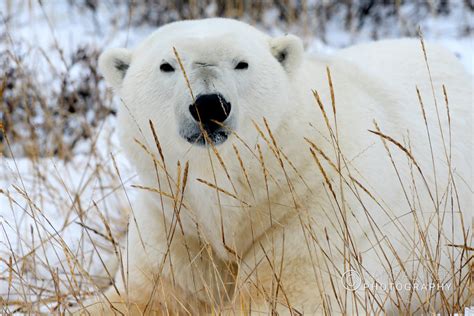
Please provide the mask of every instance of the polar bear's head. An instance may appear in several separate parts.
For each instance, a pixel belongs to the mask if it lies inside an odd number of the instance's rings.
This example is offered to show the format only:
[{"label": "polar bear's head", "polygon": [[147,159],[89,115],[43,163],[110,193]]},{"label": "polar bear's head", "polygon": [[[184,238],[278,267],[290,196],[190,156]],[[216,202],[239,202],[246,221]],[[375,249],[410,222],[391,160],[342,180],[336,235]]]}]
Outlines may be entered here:
[{"label": "polar bear's head", "polygon": [[278,127],[291,107],[291,81],[302,60],[303,48],[301,40],[291,35],[272,38],[244,23],[227,19],[207,19],[172,23],[158,29],[135,49],[111,49],[103,53],[99,61],[99,67],[106,80],[120,96],[127,114],[145,130],[149,121],[153,122],[158,134],[169,141],[177,155],[189,152],[192,147],[195,154],[211,143],[222,148],[228,146],[233,135],[253,145],[258,136],[252,123],[265,117],[273,129]]}]

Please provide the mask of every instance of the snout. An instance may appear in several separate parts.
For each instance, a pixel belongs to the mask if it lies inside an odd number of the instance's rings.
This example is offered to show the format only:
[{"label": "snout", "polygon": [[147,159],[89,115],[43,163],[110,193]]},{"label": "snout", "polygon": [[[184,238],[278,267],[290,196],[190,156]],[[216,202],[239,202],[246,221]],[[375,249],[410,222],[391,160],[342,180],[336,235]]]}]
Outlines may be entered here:
[{"label": "snout", "polygon": [[231,103],[226,100],[221,94],[204,94],[199,96],[198,96],[193,104],[189,105],[189,111],[194,122],[190,124],[190,122],[182,125],[179,133],[190,143],[200,145],[206,145],[211,141],[215,146],[224,143],[227,139],[233,126],[231,117],[229,118],[232,110]]},{"label": "snout", "polygon": [[202,124],[205,130],[211,131],[220,127],[225,120],[229,117],[231,109],[231,104],[225,100],[223,96],[219,94],[206,94],[204,95],[200,95],[195,101],[195,103],[189,106],[189,110],[191,114],[195,121]]}]

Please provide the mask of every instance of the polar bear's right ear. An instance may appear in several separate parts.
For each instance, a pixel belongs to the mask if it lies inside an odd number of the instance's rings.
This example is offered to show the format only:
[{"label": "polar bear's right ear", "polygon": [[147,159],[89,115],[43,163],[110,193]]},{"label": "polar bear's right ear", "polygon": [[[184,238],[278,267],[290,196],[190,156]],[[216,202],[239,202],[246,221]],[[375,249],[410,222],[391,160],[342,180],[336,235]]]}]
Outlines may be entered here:
[{"label": "polar bear's right ear", "polygon": [[122,48],[113,48],[107,50],[100,55],[98,62],[99,71],[101,72],[105,79],[108,84],[114,88],[118,88],[122,83],[130,64],[131,60],[131,53],[128,49]]},{"label": "polar bear's right ear", "polygon": [[287,72],[290,73],[296,70],[299,66],[303,58],[304,53],[304,49],[302,41],[299,37],[292,35],[286,35],[270,39],[270,46],[272,54],[282,65]]}]

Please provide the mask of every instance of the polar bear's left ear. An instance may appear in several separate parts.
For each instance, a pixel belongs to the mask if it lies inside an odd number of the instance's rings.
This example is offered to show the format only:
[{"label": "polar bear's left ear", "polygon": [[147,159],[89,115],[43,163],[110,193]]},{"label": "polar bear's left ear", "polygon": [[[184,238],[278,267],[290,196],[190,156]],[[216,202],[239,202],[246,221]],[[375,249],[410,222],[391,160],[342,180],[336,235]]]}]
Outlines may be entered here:
[{"label": "polar bear's left ear", "polygon": [[118,88],[122,83],[128,69],[130,65],[131,59],[131,53],[128,49],[122,48],[112,48],[102,53],[99,58],[98,65],[100,71],[104,77],[107,83],[114,88]]},{"label": "polar bear's left ear", "polygon": [[271,39],[270,42],[271,51],[273,55],[282,65],[287,72],[290,73],[298,68],[303,58],[304,50],[302,41],[299,37],[292,35],[287,35]]}]

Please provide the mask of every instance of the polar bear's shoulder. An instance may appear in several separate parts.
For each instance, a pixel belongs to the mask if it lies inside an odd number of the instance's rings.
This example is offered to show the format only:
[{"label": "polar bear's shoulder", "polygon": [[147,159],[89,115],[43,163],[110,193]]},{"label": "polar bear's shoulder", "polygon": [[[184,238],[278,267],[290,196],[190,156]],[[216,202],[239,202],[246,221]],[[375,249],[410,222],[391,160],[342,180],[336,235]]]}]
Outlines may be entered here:
[{"label": "polar bear's shoulder", "polygon": [[429,83],[429,79],[426,64],[427,59],[434,84],[442,83],[446,83],[454,85],[454,82],[467,77],[467,73],[460,61],[455,55],[441,45],[425,42],[426,60],[422,45],[420,39],[398,39],[396,40],[386,40],[357,45],[341,50],[333,55],[333,60],[344,69],[342,72],[350,74],[357,73],[358,76],[363,75],[368,78],[372,78],[371,81],[378,82],[384,87],[398,87],[397,89],[401,91],[408,88],[412,88],[417,85]]}]

